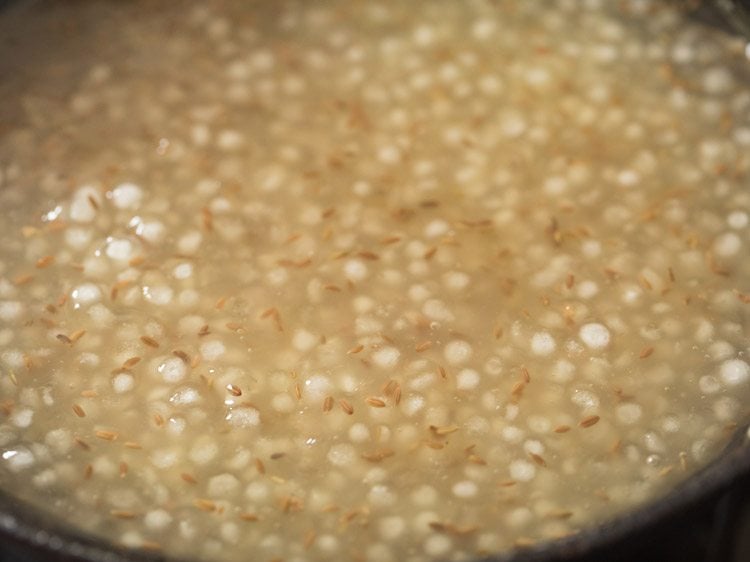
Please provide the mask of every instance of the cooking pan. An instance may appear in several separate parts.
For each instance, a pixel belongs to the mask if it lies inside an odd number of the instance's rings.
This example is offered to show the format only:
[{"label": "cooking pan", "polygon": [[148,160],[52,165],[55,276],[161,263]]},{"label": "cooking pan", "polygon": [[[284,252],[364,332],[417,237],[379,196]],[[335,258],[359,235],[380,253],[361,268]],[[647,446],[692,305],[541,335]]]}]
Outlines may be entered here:
[{"label": "cooking pan", "polygon": [[[585,561],[590,560],[629,560],[650,543],[657,543],[664,534],[681,528],[690,533],[690,524],[700,521],[709,522],[708,531],[702,541],[706,549],[698,555],[708,562],[729,560],[733,546],[725,535],[750,497],[744,490],[750,489],[750,432],[746,424],[738,427],[722,452],[709,464],[666,494],[638,508],[564,538],[543,542],[483,559],[498,562]],[[76,529],[73,522],[60,520],[19,500],[7,491],[0,490],[0,562],[82,561],[93,562],[173,562],[172,558],[153,552],[120,548]],[[709,25],[720,27],[750,37],[750,2],[743,0],[717,0],[713,2],[685,2],[694,17]],[[12,0],[0,0],[0,15],[11,4]],[[683,552],[681,560],[696,560],[696,553]],[[746,53],[750,59],[750,42]]]}]

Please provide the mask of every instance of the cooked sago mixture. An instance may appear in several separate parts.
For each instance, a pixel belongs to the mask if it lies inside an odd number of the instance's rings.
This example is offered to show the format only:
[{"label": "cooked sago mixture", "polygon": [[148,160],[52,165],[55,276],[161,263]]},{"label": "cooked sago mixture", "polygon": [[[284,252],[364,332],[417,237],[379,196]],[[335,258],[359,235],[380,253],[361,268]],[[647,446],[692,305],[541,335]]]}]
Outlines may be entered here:
[{"label": "cooked sago mixture", "polygon": [[743,42],[656,2],[643,1],[345,2],[143,2],[15,4],[3,12],[0,156],[0,480],[3,490],[112,543],[203,560],[301,562],[333,559],[370,562],[465,560],[565,537],[655,500],[716,457],[750,411],[750,67]]}]

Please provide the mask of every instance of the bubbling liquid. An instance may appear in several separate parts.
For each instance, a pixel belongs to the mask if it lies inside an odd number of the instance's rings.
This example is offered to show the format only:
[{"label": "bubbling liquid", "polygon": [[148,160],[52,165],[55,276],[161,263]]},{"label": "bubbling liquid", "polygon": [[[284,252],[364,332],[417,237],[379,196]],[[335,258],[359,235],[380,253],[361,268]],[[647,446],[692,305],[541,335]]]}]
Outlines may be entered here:
[{"label": "bubbling liquid", "polygon": [[7,10],[2,19],[4,95],[0,149],[0,479],[4,489],[110,542],[206,560],[347,560],[382,561],[463,560],[563,537],[652,501],[710,461],[748,413],[750,281],[750,89],[744,44],[656,2],[214,2],[40,4]]}]

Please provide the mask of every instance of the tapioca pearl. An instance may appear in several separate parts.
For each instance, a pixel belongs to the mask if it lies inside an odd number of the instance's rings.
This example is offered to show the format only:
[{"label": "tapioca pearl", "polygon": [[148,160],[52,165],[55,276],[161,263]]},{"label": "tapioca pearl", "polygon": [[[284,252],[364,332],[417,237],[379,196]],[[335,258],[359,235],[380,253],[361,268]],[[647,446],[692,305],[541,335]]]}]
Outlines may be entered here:
[{"label": "tapioca pearl", "polygon": [[486,361],[484,365],[484,372],[488,374],[493,376],[497,376],[503,373],[504,369],[504,365],[502,359],[496,356],[492,356]]},{"label": "tapioca pearl", "polygon": [[149,456],[149,460],[156,468],[163,469],[168,469],[178,463],[179,459],[179,455],[176,449],[166,447],[168,448],[155,449]]},{"label": "tapioca pearl", "polygon": [[118,394],[122,394],[128,392],[134,388],[135,384],[135,379],[132,374],[126,373],[119,373],[113,377],[111,383],[114,391]]},{"label": "tapioca pearl", "polygon": [[176,406],[182,406],[200,403],[202,399],[200,392],[194,388],[190,387],[184,387],[177,390],[169,399],[170,403]]},{"label": "tapioca pearl", "polygon": [[582,326],[579,331],[579,337],[588,348],[593,349],[602,349],[608,346],[610,342],[610,333],[607,327],[600,323],[589,323]]},{"label": "tapioca pearl", "polygon": [[139,532],[135,531],[127,531],[122,533],[118,541],[124,546],[128,548],[139,548],[143,546],[144,541],[143,537]]},{"label": "tapioca pearl", "polygon": [[134,226],[136,234],[151,244],[159,244],[165,239],[167,232],[167,228],[161,221],[155,220],[139,220]]},{"label": "tapioca pearl", "polygon": [[[17,286],[4,277],[0,277],[0,297],[9,299],[16,296],[19,292]],[[0,261],[0,273],[4,272],[4,264]]]},{"label": "tapioca pearl", "polygon": [[160,362],[157,367],[157,373],[162,377],[165,382],[172,383],[181,381],[187,375],[187,367],[182,359],[176,357],[172,357]]},{"label": "tapioca pearl", "polygon": [[173,277],[179,280],[184,280],[188,279],[193,276],[194,266],[190,263],[181,263],[174,268],[172,273]]},{"label": "tapioca pearl", "polygon": [[36,464],[37,460],[31,450],[22,446],[17,446],[12,449],[5,450],[0,457],[10,471],[16,473],[20,472],[29,468]]},{"label": "tapioca pearl", "polygon": [[644,444],[648,451],[656,453],[661,453],[665,452],[666,448],[664,441],[657,433],[651,431],[644,434],[643,439]]},{"label": "tapioca pearl", "polygon": [[592,410],[597,408],[600,403],[599,397],[590,391],[581,389],[575,389],[572,394],[571,401],[580,407],[586,410]]},{"label": "tapioca pearl", "polygon": [[430,222],[425,226],[424,231],[424,236],[427,238],[436,238],[447,234],[450,229],[449,225],[446,221],[439,219],[435,219]]},{"label": "tapioca pearl", "polygon": [[355,335],[361,336],[375,334],[383,329],[383,323],[371,316],[360,316],[355,321]]},{"label": "tapioca pearl", "polygon": [[352,306],[354,311],[358,314],[365,314],[372,311],[375,307],[375,302],[372,298],[363,295],[359,295],[352,300]]},{"label": "tapioca pearl", "polygon": [[349,439],[354,443],[363,443],[369,441],[371,438],[370,430],[365,424],[361,423],[356,423],[351,426],[348,432]]},{"label": "tapioca pearl", "polygon": [[432,557],[440,557],[447,554],[453,547],[453,542],[451,538],[446,535],[439,534],[435,534],[428,537],[424,542],[424,550],[426,554]]},{"label": "tapioca pearl", "polygon": [[72,226],[64,230],[64,239],[66,244],[70,247],[76,250],[82,250],[90,244],[93,237],[93,230],[91,229]]},{"label": "tapioca pearl", "polygon": [[454,146],[460,145],[467,137],[468,133],[465,129],[458,126],[448,126],[443,129],[441,136],[442,139],[447,145]]},{"label": "tapioca pearl", "polygon": [[70,207],[69,213],[71,221],[79,223],[90,223],[96,218],[98,210],[102,202],[102,198],[98,190],[91,186],[83,186],[74,193]]},{"label": "tapioca pearl", "polygon": [[245,497],[252,502],[262,504],[271,497],[271,491],[268,483],[257,480],[248,484],[245,489],[244,494]]},{"label": "tapioca pearl", "polygon": [[597,240],[591,239],[587,239],[582,242],[581,247],[582,252],[586,257],[590,258],[594,258],[599,256],[602,251],[602,247],[601,243]]},{"label": "tapioca pearl", "polygon": [[504,87],[503,81],[498,76],[489,74],[491,75],[484,75],[479,79],[478,86],[481,93],[488,96],[494,96],[499,94],[503,91]]},{"label": "tapioca pearl", "polygon": [[91,283],[85,283],[74,288],[71,293],[71,297],[76,305],[88,305],[99,301],[102,297],[102,293],[98,286]]},{"label": "tapioca pearl", "polygon": [[224,418],[231,426],[239,428],[251,428],[260,425],[261,422],[260,413],[256,408],[249,406],[240,406],[231,408]]},{"label": "tapioca pearl", "polygon": [[182,235],[178,240],[177,245],[177,249],[180,254],[187,255],[192,255],[196,253],[200,247],[203,241],[203,236],[199,230],[192,230]]},{"label": "tapioca pearl", "polygon": [[240,481],[233,475],[229,473],[223,473],[212,477],[208,480],[207,491],[210,498],[230,498],[237,494],[240,487]]},{"label": "tapioca pearl", "polygon": [[114,206],[120,209],[137,209],[140,205],[143,198],[143,191],[137,184],[126,182],[115,187],[111,193],[111,198]]},{"label": "tapioca pearl", "polygon": [[471,34],[474,39],[481,41],[485,41],[491,38],[495,33],[497,29],[497,21],[490,19],[480,19],[473,22],[471,26]]},{"label": "tapioca pearl", "polygon": [[686,64],[692,62],[695,57],[695,49],[689,43],[684,42],[678,43],[673,46],[671,52],[671,57],[673,61],[679,64]]},{"label": "tapioca pearl", "polygon": [[371,358],[376,365],[383,368],[392,368],[396,366],[401,355],[399,350],[394,347],[388,346],[377,350],[371,354]]},{"label": "tapioca pearl", "polygon": [[532,336],[530,344],[532,353],[539,356],[547,356],[554,352],[556,348],[556,341],[550,333],[546,332],[537,332]]},{"label": "tapioca pearl", "polygon": [[468,419],[464,424],[469,434],[485,435],[489,433],[491,429],[491,425],[489,421],[485,418],[479,416],[475,416]]},{"label": "tapioca pearl", "polygon": [[455,316],[444,302],[438,299],[430,299],[425,301],[422,307],[422,311],[429,319],[442,322],[451,322],[455,320]]},{"label": "tapioca pearl", "polygon": [[467,288],[470,283],[470,279],[469,275],[463,272],[455,271],[451,271],[443,274],[443,282],[446,287],[452,290],[459,291]]},{"label": "tapioca pearl", "polygon": [[455,64],[451,62],[448,62],[441,65],[438,70],[438,75],[444,83],[449,84],[455,82],[459,79],[461,75],[461,71],[459,67]]},{"label": "tapioca pearl", "polygon": [[734,79],[731,72],[727,68],[715,66],[717,67],[712,67],[703,72],[701,84],[705,92],[712,94],[722,94],[730,91],[734,84]]},{"label": "tapioca pearl", "polygon": [[422,177],[429,176],[433,174],[435,170],[435,163],[430,160],[426,160],[422,159],[415,162],[413,166],[413,171],[415,175]]},{"label": "tapioca pearl", "polygon": [[422,277],[426,276],[430,272],[430,268],[427,261],[421,259],[419,260],[415,260],[409,263],[407,267],[407,270],[410,275],[414,277]]},{"label": "tapioca pearl", "polygon": [[19,428],[23,429],[28,428],[31,424],[33,420],[34,416],[34,410],[30,408],[22,408],[20,409],[16,408],[11,414],[9,418],[10,423]]},{"label": "tapioca pearl", "polygon": [[[15,336],[14,331],[8,328],[0,330],[0,347],[6,347],[14,340]],[[0,313],[0,319],[2,316]]]},{"label": "tapioca pearl", "polygon": [[367,471],[362,479],[363,483],[368,484],[374,484],[385,481],[388,477],[388,472],[381,467],[374,467]]},{"label": "tapioca pearl", "polygon": [[226,348],[223,342],[219,340],[210,340],[201,344],[200,349],[201,356],[206,360],[210,361],[217,360],[225,354]]},{"label": "tapioca pearl", "polygon": [[200,300],[200,294],[198,291],[191,289],[186,289],[179,292],[177,297],[177,301],[180,307],[185,308],[194,308],[199,304]]},{"label": "tapioca pearl", "polygon": [[42,471],[34,475],[32,479],[32,483],[35,487],[43,489],[51,487],[57,483],[59,479],[58,473],[55,469],[49,468]]},{"label": "tapioca pearl", "polygon": [[421,240],[411,240],[406,244],[405,248],[405,252],[406,256],[415,260],[417,259],[421,259],[425,253],[427,249],[426,244]]},{"label": "tapioca pearl", "polygon": [[378,507],[384,507],[391,506],[397,502],[397,496],[388,485],[380,484],[375,484],[370,490],[367,495],[367,498],[371,505]]},{"label": "tapioca pearl", "polygon": [[170,304],[172,302],[174,293],[172,288],[166,285],[157,285],[155,286],[146,286],[142,287],[142,292],[143,296],[146,301],[156,305],[163,306]]},{"label": "tapioca pearl", "polygon": [[517,138],[524,134],[528,127],[526,120],[521,113],[507,112],[501,116],[499,124],[499,130],[505,137],[510,139]]},{"label": "tapioca pearl", "polygon": [[500,433],[503,440],[509,443],[520,443],[525,435],[524,431],[517,427],[509,425],[502,428]]},{"label": "tapioca pearl", "polygon": [[389,269],[381,272],[381,277],[382,281],[389,285],[394,286],[400,285],[404,279],[404,275],[400,271],[393,269]]},{"label": "tapioca pearl", "polygon": [[323,375],[315,374],[304,380],[304,390],[303,395],[311,401],[319,401],[329,394],[332,390],[333,386],[329,378]]},{"label": "tapioca pearl", "polygon": [[566,178],[561,176],[553,176],[546,179],[543,184],[543,188],[546,193],[550,195],[560,195],[566,190],[568,186],[568,182]]},{"label": "tapioca pearl", "polygon": [[545,416],[537,415],[529,416],[527,423],[528,428],[532,431],[539,434],[544,434],[549,432],[552,428],[552,423],[549,418]]},{"label": "tapioca pearl", "polygon": [[420,284],[416,284],[411,286],[408,291],[408,295],[411,300],[415,302],[422,302],[431,296],[431,292],[425,286]]},{"label": "tapioca pearl", "polygon": [[110,265],[109,260],[104,259],[104,257],[101,253],[97,252],[94,255],[87,257],[83,260],[83,272],[86,278],[105,278],[110,271]]},{"label": "tapioca pearl", "polygon": [[576,370],[574,364],[565,359],[560,359],[554,363],[549,373],[550,378],[556,382],[561,383],[566,383],[573,379]]},{"label": "tapioca pearl", "polygon": [[714,361],[720,361],[731,358],[735,353],[735,349],[730,343],[722,340],[712,342],[708,349],[708,353]]},{"label": "tapioca pearl", "polygon": [[115,238],[108,238],[105,253],[110,258],[116,261],[129,261],[133,256],[133,245],[131,241],[127,239]]},{"label": "tapioca pearl", "polygon": [[540,88],[545,86],[551,82],[551,74],[545,67],[531,67],[526,70],[524,74],[525,82],[530,86]]},{"label": "tapioca pearl", "polygon": [[505,409],[505,420],[512,421],[516,419],[520,411],[519,405],[515,404],[506,404]]},{"label": "tapioca pearl", "polygon": [[661,427],[664,432],[669,433],[678,433],[681,427],[681,424],[678,417],[674,415],[666,415],[661,422]]},{"label": "tapioca pearl", "polygon": [[289,273],[287,269],[282,267],[277,267],[269,270],[266,274],[265,278],[269,285],[277,287],[281,286],[288,282],[289,278]]},{"label": "tapioca pearl", "polygon": [[437,500],[439,496],[438,492],[433,486],[426,484],[422,484],[410,493],[410,499],[413,504],[422,507],[427,507],[434,504]]},{"label": "tapioca pearl", "polygon": [[521,482],[526,482],[532,480],[536,474],[536,469],[535,465],[525,460],[518,459],[511,462],[509,466],[509,474],[512,479]]},{"label": "tapioca pearl", "polygon": [[478,387],[481,380],[480,374],[475,369],[461,369],[456,376],[456,388],[459,390],[472,390]]},{"label": "tapioca pearl", "polygon": [[750,365],[742,359],[731,359],[723,362],[720,367],[719,372],[721,378],[724,383],[730,386],[735,386],[746,383],[750,380]]},{"label": "tapioca pearl", "polygon": [[194,124],[190,129],[190,139],[196,146],[203,147],[207,146],[211,140],[212,136],[211,131],[208,125],[204,124]]},{"label": "tapioca pearl", "polygon": [[273,396],[271,400],[271,407],[277,412],[283,414],[287,414],[291,413],[295,410],[296,406],[294,399],[287,393],[281,393]]},{"label": "tapioca pearl", "polygon": [[728,215],[726,220],[727,224],[730,228],[738,230],[746,227],[750,221],[749,217],[747,212],[738,210],[732,212]]},{"label": "tapioca pearl", "polygon": [[237,151],[245,142],[245,137],[240,131],[229,129],[225,129],[218,132],[216,140],[216,144],[221,150],[228,151]]},{"label": "tapioca pearl", "polygon": [[24,313],[24,305],[18,301],[0,301],[0,320],[11,321],[18,319]]},{"label": "tapioca pearl", "polygon": [[479,490],[477,484],[470,480],[466,480],[455,483],[452,487],[452,493],[457,497],[465,499],[473,497],[477,494]]},{"label": "tapioca pearl", "polygon": [[362,281],[368,276],[368,267],[360,260],[351,259],[345,262],[343,268],[343,272],[346,277],[352,281]]},{"label": "tapioca pearl", "polygon": [[721,257],[730,257],[736,255],[742,248],[743,244],[741,239],[735,232],[729,232],[722,234],[715,239],[713,245],[714,252]]},{"label": "tapioca pearl", "polygon": [[359,197],[366,197],[370,195],[372,191],[372,187],[370,183],[363,180],[361,180],[354,183],[352,187],[352,191]]},{"label": "tapioca pearl", "polygon": [[712,409],[717,420],[723,422],[731,422],[736,420],[741,410],[741,403],[736,397],[730,396],[722,396],[715,400],[713,404]]},{"label": "tapioca pearl", "polygon": [[147,512],[144,517],[144,523],[147,528],[152,531],[164,531],[173,521],[173,516],[167,511],[163,509],[154,509]]},{"label": "tapioca pearl", "polygon": [[618,184],[624,187],[631,187],[635,186],[639,184],[641,180],[641,175],[637,171],[630,169],[625,169],[618,172],[616,180]]},{"label": "tapioca pearl", "polygon": [[640,419],[642,415],[642,409],[640,405],[629,402],[628,403],[624,403],[617,406],[615,411],[617,419],[623,424],[630,425],[637,423]]},{"label": "tapioca pearl", "polygon": [[402,400],[401,408],[404,414],[408,417],[413,417],[423,411],[426,405],[426,399],[421,395],[416,394],[408,396]]},{"label": "tapioca pearl", "polygon": [[438,375],[433,372],[425,372],[415,376],[408,381],[408,388],[412,390],[424,391],[431,387],[437,379]]},{"label": "tapioca pearl", "polygon": [[633,305],[639,302],[643,294],[643,289],[636,285],[632,284],[623,284],[621,291],[621,299],[624,303],[629,305]]},{"label": "tapioca pearl", "polygon": [[327,456],[328,461],[335,466],[342,467],[353,465],[357,459],[357,453],[355,448],[351,444],[345,443],[340,443],[330,447]]},{"label": "tapioca pearl", "polygon": [[467,342],[463,340],[451,340],[445,347],[444,352],[444,356],[450,365],[458,365],[466,362],[472,357],[473,353],[472,346]]},{"label": "tapioca pearl", "polygon": [[323,552],[332,554],[338,552],[340,548],[340,543],[339,539],[335,536],[330,534],[325,534],[319,536],[315,542],[315,547]]},{"label": "tapioca pearl", "polygon": [[380,536],[385,540],[394,540],[401,536],[406,529],[406,523],[403,517],[397,516],[387,516],[380,520],[378,527]]},{"label": "tapioca pearl", "polygon": [[545,447],[540,441],[536,440],[528,440],[524,442],[523,447],[524,451],[531,454],[542,455],[545,451]]},{"label": "tapioca pearl", "polygon": [[576,285],[576,293],[580,298],[585,299],[589,299],[595,296],[599,293],[599,288],[597,283],[591,280],[584,280]]},{"label": "tapioca pearl", "polygon": [[417,92],[421,92],[427,89],[432,86],[435,81],[432,75],[428,72],[419,71],[421,72],[414,72],[409,79],[409,85],[411,89]]},{"label": "tapioca pearl", "polygon": [[309,226],[314,226],[320,224],[323,219],[323,209],[316,205],[308,204],[299,212],[299,221],[303,224]]},{"label": "tapioca pearl", "polygon": [[307,330],[302,328],[295,330],[292,340],[292,344],[295,349],[301,352],[307,352],[314,348],[319,342],[319,338]]},{"label": "tapioca pearl", "polygon": [[25,354],[17,349],[5,349],[0,353],[0,357],[5,363],[9,367],[16,369],[23,367],[25,364]]}]

